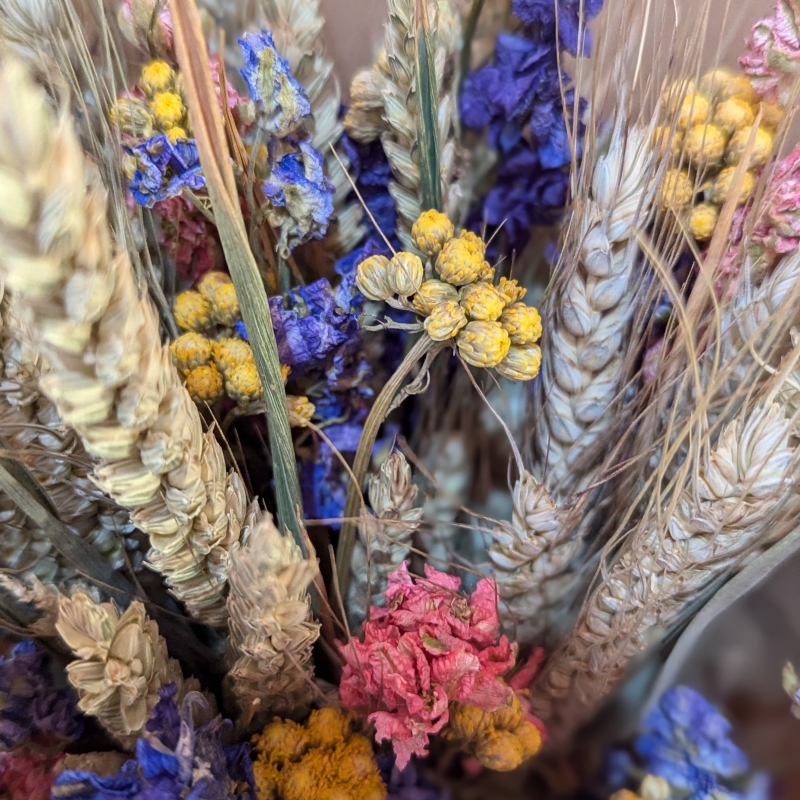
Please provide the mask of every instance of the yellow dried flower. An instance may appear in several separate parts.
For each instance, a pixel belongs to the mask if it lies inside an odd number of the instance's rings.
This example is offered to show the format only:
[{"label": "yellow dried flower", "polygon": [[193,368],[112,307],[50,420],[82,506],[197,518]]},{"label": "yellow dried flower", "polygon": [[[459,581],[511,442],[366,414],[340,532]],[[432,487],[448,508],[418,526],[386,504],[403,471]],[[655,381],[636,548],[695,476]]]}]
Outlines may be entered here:
[{"label": "yellow dried flower", "polygon": [[211,303],[214,294],[219,287],[227,284],[231,284],[232,280],[229,274],[225,272],[216,270],[212,270],[203,275],[194,288],[199,292]]},{"label": "yellow dried flower", "polygon": [[432,209],[422,213],[413,224],[411,231],[412,240],[419,251],[431,258],[435,258],[439,253],[446,242],[454,236],[454,226],[446,214]]},{"label": "yellow dried flower", "polygon": [[677,124],[678,128],[684,131],[693,125],[704,122],[709,119],[710,113],[710,104],[708,99],[704,94],[697,92],[690,92],[682,101],[678,110],[678,119]]},{"label": "yellow dried flower", "polygon": [[753,87],[748,77],[740,74],[741,75],[733,75],[728,82],[721,86],[718,91],[718,96],[721,101],[733,97],[737,97],[751,104],[759,104],[760,97]]},{"label": "yellow dried flower", "polygon": [[212,316],[215,322],[226,327],[232,327],[241,317],[239,302],[234,285],[230,282],[217,287],[209,299],[212,310]]},{"label": "yellow dried flower", "polygon": [[710,124],[700,124],[690,127],[685,136],[684,151],[688,157],[698,168],[702,168],[714,165],[720,162],[725,152],[726,142],[726,137],[723,131],[718,126]]},{"label": "yellow dried flower", "polygon": [[194,368],[186,375],[186,388],[193,400],[197,403],[207,402],[211,404],[223,396],[223,377],[214,364],[208,364]]},{"label": "yellow dried flower", "polygon": [[153,115],[158,126],[161,130],[166,130],[180,125],[185,115],[186,109],[180,96],[174,92],[164,91],[154,95],[150,103],[150,108]]},{"label": "yellow dried flower", "polygon": [[517,768],[524,761],[524,747],[521,741],[512,732],[503,730],[495,730],[481,740],[475,748],[475,757],[484,767],[497,771],[510,771]]},{"label": "yellow dried flower", "polygon": [[149,138],[153,133],[154,118],[147,104],[143,101],[137,98],[122,97],[117,100],[110,110],[109,115],[111,123],[115,125],[123,132],[133,136]]},{"label": "yellow dried flower", "polygon": [[241,405],[245,405],[256,400],[260,400],[263,396],[263,386],[254,361],[241,363],[229,370],[224,377],[225,393]]},{"label": "yellow dried flower", "polygon": [[205,336],[199,333],[191,331],[180,335],[170,346],[174,362],[179,372],[184,376],[197,367],[205,365],[210,361],[212,353],[212,342]]},{"label": "yellow dried flower", "polygon": [[290,416],[290,421],[293,427],[301,427],[312,418],[315,411],[315,405],[309,401],[306,396],[301,396],[287,395],[287,406]]},{"label": "yellow dried flower", "polygon": [[761,125],[773,131],[777,128],[784,116],[785,110],[775,102],[761,102],[760,107],[762,115],[762,120]]},{"label": "yellow dried flower", "polygon": [[533,379],[539,373],[541,362],[541,351],[538,345],[530,345],[523,347],[511,346],[505,357],[497,366],[498,373],[509,380],[522,381]]},{"label": "yellow dried flower", "polygon": [[537,309],[533,307],[527,306],[523,303],[515,303],[505,309],[500,318],[500,322],[504,329],[509,333],[511,344],[515,346],[524,346],[534,344],[539,340],[542,334],[542,327],[541,318]]},{"label": "yellow dried flower", "polygon": [[463,236],[447,242],[436,260],[435,267],[442,280],[456,286],[461,286],[475,282],[483,270],[484,262],[482,253],[478,253],[472,242]]},{"label": "yellow dried flower", "polygon": [[694,183],[688,172],[678,169],[669,169],[666,173],[661,190],[660,204],[663,208],[674,207],[684,207],[690,203],[695,193],[694,187]]},{"label": "yellow dried flower", "polygon": [[453,702],[450,707],[450,718],[447,726],[443,732],[446,739],[453,741],[467,741],[472,740],[490,731],[493,727],[491,714],[475,706]]},{"label": "yellow dried flower", "polygon": [[291,367],[288,365],[281,365],[280,369],[284,385],[285,385],[291,372]]},{"label": "yellow dried flower", "polygon": [[349,718],[339,710],[330,707],[313,711],[305,725],[309,743],[314,747],[329,746],[335,746],[349,737],[351,728]]},{"label": "yellow dried flower", "polygon": [[451,285],[435,279],[430,279],[422,283],[418,291],[412,298],[412,303],[416,311],[421,315],[425,315],[429,314],[434,306],[439,303],[449,300],[453,300],[458,301],[458,291]]},{"label": "yellow dried flower", "polygon": [[208,329],[213,323],[211,305],[198,291],[188,290],[177,295],[173,307],[173,313],[177,326],[184,330],[202,331]]},{"label": "yellow dried flower", "polygon": [[726,68],[717,68],[708,72],[701,77],[698,85],[700,89],[710,97],[714,98],[730,84],[736,77],[735,73]]},{"label": "yellow dried flower", "polygon": [[454,337],[468,322],[465,311],[457,301],[448,300],[434,306],[429,315],[424,322],[424,328],[432,340],[439,341],[445,341]]},{"label": "yellow dried flower", "polygon": [[690,216],[689,225],[692,234],[697,241],[702,242],[708,241],[711,239],[719,217],[719,211],[718,207],[710,203],[700,203],[693,208]]},{"label": "yellow dried flower", "polygon": [[148,97],[153,98],[156,94],[169,91],[174,88],[176,73],[167,62],[159,60],[154,60],[142,67],[139,83],[138,85]]},{"label": "yellow dried flower", "polygon": [[468,363],[474,366],[488,368],[496,367],[508,354],[510,346],[510,338],[508,334],[498,322],[482,321],[474,321],[467,324],[458,335],[457,340],[458,349],[462,357]]},{"label": "yellow dried flower", "polygon": [[523,745],[523,758],[526,759],[531,757],[536,754],[541,747],[542,741],[541,731],[532,722],[523,719],[515,729],[515,733]]},{"label": "yellow dried flower", "polygon": [[356,277],[356,284],[364,296],[375,301],[384,301],[392,296],[393,292],[388,283],[388,273],[389,259],[383,256],[377,255],[366,259],[358,265]]},{"label": "yellow dried flower", "polygon": [[[756,132],[753,148],[748,165],[748,169],[763,166],[768,160],[774,146],[774,136],[769,130],[762,126]],[[728,164],[735,165],[741,161],[750,138],[751,128],[742,128],[734,133],[727,146],[725,157]]]},{"label": "yellow dried flower", "polygon": [[478,281],[493,284],[496,270],[488,262],[484,261],[483,266],[478,275]]},{"label": "yellow dried flower", "polygon": [[418,291],[423,281],[424,273],[424,267],[420,258],[415,254],[403,251],[395,254],[389,262],[386,271],[386,282],[392,293],[396,294],[402,297],[409,297]]},{"label": "yellow dried flower", "polygon": [[723,101],[716,106],[713,119],[714,123],[729,134],[740,128],[753,126],[756,116],[756,107],[739,97],[732,97]]},{"label": "yellow dried flower", "polygon": [[247,363],[255,364],[254,354],[248,342],[237,338],[223,338],[212,343],[212,356],[215,364],[223,375],[240,365]]},{"label": "yellow dried flower", "polygon": [[180,140],[189,138],[187,133],[185,129],[179,126],[175,126],[166,131],[166,135],[168,140],[173,144]]},{"label": "yellow dried flower", "polygon": [[480,236],[469,230],[465,229],[460,233],[459,238],[469,249],[473,253],[481,256],[482,259],[485,256],[486,244]]},{"label": "yellow dried flower", "polygon": [[660,125],[655,128],[652,139],[652,145],[659,155],[663,157],[669,155],[670,158],[676,159],[681,156],[683,145],[684,131],[677,129],[673,132],[670,125]]},{"label": "yellow dried flower", "polygon": [[491,284],[480,281],[464,287],[460,290],[460,303],[469,318],[473,320],[483,320],[494,321],[500,317],[506,304],[504,297]]},{"label": "yellow dried flower", "polygon": [[661,98],[662,102],[667,112],[672,113],[676,111],[684,98],[686,96],[694,92],[696,87],[694,81],[690,79],[682,79],[674,82],[663,91]]},{"label": "yellow dried flower", "polygon": [[528,291],[519,285],[517,279],[509,279],[501,277],[496,288],[499,293],[505,300],[508,305],[513,304],[521,300]]},{"label": "yellow dried flower", "polygon": [[[731,166],[721,170],[713,182],[711,189],[711,201],[716,204],[721,206],[725,203],[731,191],[735,171],[737,167]],[[737,202],[737,205],[742,205],[747,202],[754,190],[756,181],[754,176],[751,172],[747,172],[744,176],[741,188]]]}]

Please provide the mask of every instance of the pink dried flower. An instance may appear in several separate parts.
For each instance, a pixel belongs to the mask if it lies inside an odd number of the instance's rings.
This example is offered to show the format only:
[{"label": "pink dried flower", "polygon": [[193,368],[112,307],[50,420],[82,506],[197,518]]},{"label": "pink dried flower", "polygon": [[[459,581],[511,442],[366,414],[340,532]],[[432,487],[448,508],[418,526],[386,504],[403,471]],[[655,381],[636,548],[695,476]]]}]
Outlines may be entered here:
[{"label": "pink dried flower", "polygon": [[36,753],[23,749],[0,753],[0,797],[16,798],[20,800],[49,800],[52,786],[55,778],[54,769],[64,757],[63,753],[52,755]]},{"label": "pink dried flower", "polygon": [[800,247],[800,146],[796,146],[794,150],[776,165],[765,194],[762,207],[763,211],[752,237],[754,242],[764,248],[770,264],[781,256]]},{"label": "pink dried flower", "polygon": [[449,719],[448,703],[457,700],[492,712],[506,704],[512,689],[499,678],[515,664],[516,648],[505,636],[499,636],[495,582],[489,578],[481,579],[469,600],[458,594],[461,580],[425,565],[426,578],[413,581],[404,562],[389,576],[384,607],[371,607],[369,621],[364,622],[364,641],[353,640],[340,646],[346,663],[340,685],[340,695],[344,707],[370,714],[368,718],[376,727],[376,739],[392,741],[399,770],[405,766],[412,755],[426,755],[430,735],[439,732]]},{"label": "pink dried flower", "polygon": [[214,227],[188,199],[181,195],[155,204],[154,210],[162,219],[159,231],[159,243],[174,262],[178,272],[193,283],[216,266],[218,250]]},{"label": "pink dried flower", "polygon": [[[237,109],[244,104],[248,102],[249,99],[239,94],[230,82],[226,78],[227,100],[228,106],[232,111]],[[217,53],[209,56],[212,79],[216,90],[217,96],[221,103],[220,78],[220,57]]]},{"label": "pink dried flower", "polygon": [[798,10],[795,0],[779,0],[770,16],[758,22],[753,28],[746,44],[747,53],[739,59],[741,67],[750,76],[752,85],[763,98],[771,102],[777,102],[784,106],[788,104],[797,77],[800,72],[800,32],[798,28]]}]

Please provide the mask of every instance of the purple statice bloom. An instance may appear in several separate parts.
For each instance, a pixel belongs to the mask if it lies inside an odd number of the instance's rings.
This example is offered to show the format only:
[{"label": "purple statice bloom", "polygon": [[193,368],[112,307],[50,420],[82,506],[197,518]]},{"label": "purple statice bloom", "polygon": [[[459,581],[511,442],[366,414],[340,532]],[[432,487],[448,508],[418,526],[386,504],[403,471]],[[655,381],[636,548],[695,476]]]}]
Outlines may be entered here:
[{"label": "purple statice bloom", "polygon": [[390,755],[379,755],[377,760],[381,776],[387,788],[387,800],[449,800],[450,794],[448,790],[438,788],[427,778],[412,758],[408,764],[402,771],[397,768],[394,757]]},{"label": "purple statice bloom", "polygon": [[134,198],[141,205],[151,209],[158,202],[170,199],[180,194],[184,187],[196,191],[205,187],[205,180],[203,175],[195,140],[178,140],[173,146],[164,134],[157,134],[137,145],[124,148],[127,154],[134,159],[136,166],[129,188]]},{"label": "purple statice bloom", "polygon": [[15,645],[8,657],[0,657],[0,747],[7,750],[26,742],[52,746],[53,740],[68,741],[78,738],[82,731],[82,724],[77,717],[76,705],[77,697],[71,688],[56,689],[53,685],[49,660],[34,642],[26,640]]}]

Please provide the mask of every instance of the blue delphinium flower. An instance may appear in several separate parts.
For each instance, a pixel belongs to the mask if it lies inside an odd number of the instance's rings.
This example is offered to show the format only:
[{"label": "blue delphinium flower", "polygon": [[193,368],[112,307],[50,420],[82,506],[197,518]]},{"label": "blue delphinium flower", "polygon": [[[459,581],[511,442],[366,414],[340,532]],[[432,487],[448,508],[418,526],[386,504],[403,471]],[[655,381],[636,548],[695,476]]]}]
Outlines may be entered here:
[{"label": "blue delphinium flower", "polygon": [[276,51],[271,32],[263,31],[259,33],[248,33],[238,40],[245,58],[245,68],[240,71],[247,84],[250,93],[258,108],[258,125],[270,134],[281,139],[297,130],[310,112],[310,104],[304,89],[291,74],[289,63]]},{"label": "blue delphinium flower", "polygon": [[71,688],[56,689],[53,685],[48,658],[33,641],[23,641],[13,647],[8,657],[0,657],[0,746],[6,750],[26,742],[52,746],[53,740],[68,741],[81,735],[82,725],[76,711],[76,695]]},{"label": "blue delphinium flower", "polygon": [[543,37],[555,39],[556,19],[558,23],[558,37],[563,48],[573,55],[578,55],[581,17],[583,14],[583,41],[580,48],[582,54],[588,54],[590,46],[589,33],[586,29],[586,24],[598,14],[602,7],[602,0],[512,0],[512,12],[527,26],[537,29]]},{"label": "blue delphinium flower", "polygon": [[156,203],[179,195],[184,187],[196,191],[205,187],[205,180],[202,172],[195,140],[184,139],[172,144],[164,134],[157,134],[137,145],[124,148],[127,154],[134,160],[135,168],[129,187],[136,202],[151,209]]}]

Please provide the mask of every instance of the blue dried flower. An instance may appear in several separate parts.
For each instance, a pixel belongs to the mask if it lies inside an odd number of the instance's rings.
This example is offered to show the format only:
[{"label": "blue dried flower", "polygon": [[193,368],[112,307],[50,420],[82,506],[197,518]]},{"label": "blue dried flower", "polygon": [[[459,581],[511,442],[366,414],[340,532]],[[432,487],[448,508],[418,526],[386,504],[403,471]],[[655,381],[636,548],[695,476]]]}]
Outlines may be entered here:
[{"label": "blue dried flower", "polygon": [[450,791],[440,789],[428,780],[412,758],[409,764],[401,771],[397,769],[393,755],[379,755],[377,759],[382,778],[387,787],[387,800],[449,800]]},{"label": "blue dried flower", "polygon": [[588,55],[590,50],[590,35],[586,28],[587,23],[597,15],[602,7],[602,0],[525,0],[512,0],[512,11],[525,25],[532,29],[531,33],[545,41],[555,39],[556,15],[558,19],[558,34],[562,47],[573,55],[577,55],[578,51],[581,13],[583,17],[583,41],[580,49],[584,55]]},{"label": "blue dried flower", "polygon": [[178,140],[173,146],[164,134],[158,134],[133,147],[125,147],[125,152],[135,160],[135,171],[129,187],[136,202],[151,209],[156,203],[179,195],[185,187],[195,191],[205,188],[205,181],[200,163],[195,140]]},{"label": "blue dried flower", "polygon": [[64,741],[75,739],[82,733],[82,724],[77,717],[75,694],[71,688],[56,689],[53,685],[48,658],[33,641],[23,641],[13,647],[9,656],[4,658],[0,657],[0,744],[5,750],[24,743],[52,744],[52,738]]},{"label": "blue dried flower", "polygon": [[310,104],[304,89],[291,74],[288,61],[280,56],[275,47],[271,32],[263,31],[259,33],[248,33],[238,40],[245,58],[245,68],[240,71],[248,86],[249,91],[259,110],[258,125],[269,133],[282,139],[299,128],[303,120],[310,112]]}]

